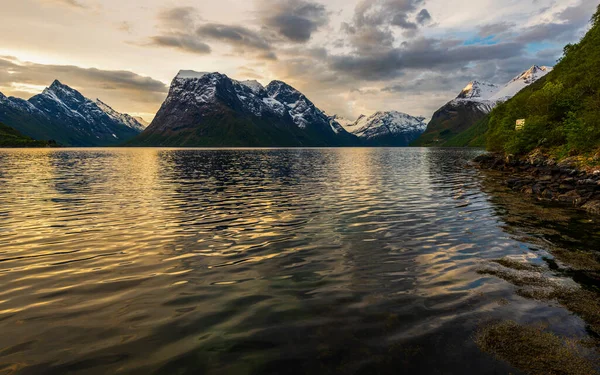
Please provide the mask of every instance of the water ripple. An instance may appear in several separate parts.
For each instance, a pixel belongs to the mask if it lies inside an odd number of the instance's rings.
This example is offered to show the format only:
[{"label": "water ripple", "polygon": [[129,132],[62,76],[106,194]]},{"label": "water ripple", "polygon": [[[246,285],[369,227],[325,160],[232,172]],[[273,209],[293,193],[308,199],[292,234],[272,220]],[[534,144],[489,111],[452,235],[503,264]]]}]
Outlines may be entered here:
[{"label": "water ripple", "polygon": [[[205,150],[115,149],[71,150],[0,150],[0,329],[0,373],[217,373],[278,373],[281,368],[294,373],[342,371],[372,373],[369,369],[390,370],[400,367],[463,374],[465,357],[474,368],[489,369],[489,373],[511,371],[480,353],[469,343],[476,319],[495,309],[495,300],[513,294],[510,285],[476,274],[477,266],[484,260],[530,251],[528,243],[509,233],[519,229],[508,225],[482,186],[482,177],[466,163],[480,151],[406,149],[288,150]],[[412,346],[439,359],[438,363],[406,357]],[[542,307],[523,304],[516,311],[547,311],[543,315],[569,316],[568,312],[549,312]],[[462,355],[438,354],[459,344],[465,347]]]}]

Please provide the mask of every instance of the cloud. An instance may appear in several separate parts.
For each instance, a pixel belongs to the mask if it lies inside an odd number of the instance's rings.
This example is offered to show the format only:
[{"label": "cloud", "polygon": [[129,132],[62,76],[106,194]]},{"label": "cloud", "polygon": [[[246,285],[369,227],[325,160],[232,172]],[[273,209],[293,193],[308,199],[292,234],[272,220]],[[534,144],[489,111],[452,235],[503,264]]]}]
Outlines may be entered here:
[{"label": "cloud", "polygon": [[432,17],[428,10],[427,9],[423,9],[417,14],[416,19],[417,21],[420,25],[424,25],[432,21]]},{"label": "cloud", "polygon": [[203,24],[196,29],[196,35],[202,38],[224,43],[242,50],[251,49],[265,51],[271,50],[271,46],[260,34],[242,26],[235,26],[220,24],[208,23],[210,24]]},{"label": "cloud", "polygon": [[421,6],[426,2],[423,0],[362,0],[356,5],[352,20],[342,24],[342,31],[346,33],[350,44],[358,54],[387,53],[393,49],[397,41],[395,30],[401,30],[404,37],[410,39],[417,37],[419,28],[432,22],[432,17],[429,11]]},{"label": "cloud", "polygon": [[183,30],[191,28],[195,25],[197,21],[201,19],[199,12],[196,8],[189,6],[185,6],[181,7],[177,7],[166,9],[159,13],[157,18],[161,24],[161,27],[169,29]]},{"label": "cloud", "polygon": [[244,26],[205,22],[200,16],[196,8],[190,7],[177,7],[161,11],[157,18],[159,22],[159,34],[152,36],[146,41],[137,44],[142,45],[164,47],[175,49],[185,52],[204,55],[212,53],[212,47],[207,43],[213,43],[230,46],[236,54],[242,55],[249,54],[254,58],[262,60],[276,60],[277,58],[270,41],[261,33]]},{"label": "cloud", "polygon": [[147,44],[150,45],[162,47],[168,47],[180,50],[181,51],[199,54],[211,54],[211,47],[207,44],[199,41],[197,37],[185,34],[177,33],[172,34],[152,36]]},{"label": "cloud", "polygon": [[559,12],[553,13],[553,21],[542,23],[523,29],[515,40],[525,43],[539,43],[547,41],[558,41],[562,42],[577,39],[581,30],[589,25],[590,17],[596,10],[597,4],[589,0],[583,0],[576,5],[568,7]]},{"label": "cloud", "polygon": [[486,24],[478,27],[479,31],[478,32],[478,36],[484,38],[492,36],[496,36],[505,34],[510,32],[516,28],[516,24],[511,22],[500,22],[496,23]]},{"label": "cloud", "polygon": [[453,47],[449,47],[441,43],[440,40],[421,38],[408,42],[404,42],[402,46],[382,53],[358,55],[344,55],[334,56],[330,62],[331,68],[336,71],[347,74],[356,79],[379,80],[393,78],[403,75],[405,70],[410,69],[445,70],[457,69],[473,62],[499,59],[522,55],[525,46],[518,43],[501,43],[493,45],[473,45],[469,46],[461,45]]},{"label": "cloud", "polygon": [[304,43],[310,40],[313,33],[329,23],[329,15],[325,7],[319,3],[302,0],[263,0],[259,2],[259,12],[262,25],[275,31],[286,40],[296,43]]},{"label": "cloud", "polygon": [[26,62],[22,62],[12,58],[0,57],[0,86],[5,95],[23,95],[27,94],[20,91],[20,87],[43,87],[47,86],[56,79],[80,91],[89,98],[101,98],[123,111],[151,113],[157,110],[168,92],[168,88],[163,82],[128,71],[117,71],[88,68],[66,65],[49,65]]},{"label": "cloud", "polygon": [[77,8],[87,8],[88,6],[83,4],[77,0],[41,0],[43,1],[41,2],[54,4],[67,6]]}]

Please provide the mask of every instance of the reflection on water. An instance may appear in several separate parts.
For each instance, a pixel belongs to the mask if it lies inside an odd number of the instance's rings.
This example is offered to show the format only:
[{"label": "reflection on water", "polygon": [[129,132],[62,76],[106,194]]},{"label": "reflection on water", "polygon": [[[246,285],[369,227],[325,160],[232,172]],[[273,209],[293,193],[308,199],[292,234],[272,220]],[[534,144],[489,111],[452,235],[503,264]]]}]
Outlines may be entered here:
[{"label": "reflection on water", "polygon": [[[584,226],[592,242],[600,228],[568,211],[553,209],[564,227],[515,210],[486,176],[466,165],[479,151],[408,149],[203,150],[97,149],[89,150],[24,150],[0,151],[0,365],[0,373],[212,373],[216,374],[323,373],[519,373],[478,350],[471,337],[479,322],[491,318],[509,318],[525,323],[542,321],[572,335],[585,336],[585,323],[562,308],[519,298],[508,283],[476,272],[482,261],[527,252],[537,257],[566,231]],[[497,303],[503,297],[510,305]]]}]

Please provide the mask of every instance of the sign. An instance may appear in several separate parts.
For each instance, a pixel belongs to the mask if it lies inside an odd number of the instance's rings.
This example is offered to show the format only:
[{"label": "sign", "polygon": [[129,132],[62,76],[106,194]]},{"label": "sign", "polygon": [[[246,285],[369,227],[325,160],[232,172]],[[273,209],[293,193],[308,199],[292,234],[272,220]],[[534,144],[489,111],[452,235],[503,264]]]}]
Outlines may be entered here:
[{"label": "sign", "polygon": [[520,119],[516,121],[516,128],[515,126],[516,131],[522,131],[524,129],[526,121],[525,119]]}]

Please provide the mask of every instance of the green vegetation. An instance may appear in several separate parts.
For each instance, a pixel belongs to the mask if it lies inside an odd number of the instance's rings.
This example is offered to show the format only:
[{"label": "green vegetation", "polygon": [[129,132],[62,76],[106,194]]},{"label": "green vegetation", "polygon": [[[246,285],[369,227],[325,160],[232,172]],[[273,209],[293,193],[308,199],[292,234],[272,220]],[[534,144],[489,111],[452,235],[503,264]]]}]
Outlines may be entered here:
[{"label": "green vegetation", "polygon": [[483,325],[476,334],[475,341],[481,350],[494,355],[498,358],[507,362],[527,374],[536,375],[558,374],[587,375],[596,374],[594,367],[579,351],[576,344],[572,341],[563,339],[550,332],[546,332],[543,327],[529,326],[523,326],[511,321]]},{"label": "green vegetation", "polygon": [[[564,55],[552,72],[532,85],[526,88],[510,100],[494,109],[489,117],[489,130],[487,134],[487,146],[489,150],[514,154],[525,154],[538,148],[548,152],[559,158],[563,158],[570,155],[583,155],[594,152],[600,145],[600,73],[600,5],[597,12],[592,18],[592,27],[583,39],[577,44],[567,45],[564,50]],[[515,124],[517,119],[526,119],[526,125],[523,131],[515,131]]]},{"label": "green vegetation", "polygon": [[[471,130],[470,124],[478,124],[485,119],[486,113],[480,107],[478,103],[470,102],[450,102],[434,113],[425,133],[410,145],[412,146],[423,147],[457,147],[466,146],[471,143],[480,147],[484,147],[484,142],[475,140],[468,135],[465,137],[462,134]],[[464,140],[460,139],[457,142],[455,139],[461,136],[469,139]]]},{"label": "green vegetation", "polygon": [[0,147],[9,147],[13,148],[20,147],[51,147],[56,146],[56,143],[52,141],[38,141],[31,138],[23,135],[16,130],[1,123],[0,124]]},{"label": "green vegetation", "polygon": [[486,134],[489,128],[490,117],[486,116],[471,127],[463,132],[456,135],[448,139],[448,141],[443,145],[446,147],[478,147],[482,148],[486,147]]}]

